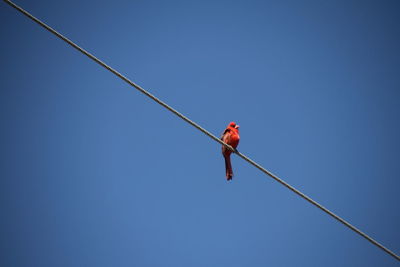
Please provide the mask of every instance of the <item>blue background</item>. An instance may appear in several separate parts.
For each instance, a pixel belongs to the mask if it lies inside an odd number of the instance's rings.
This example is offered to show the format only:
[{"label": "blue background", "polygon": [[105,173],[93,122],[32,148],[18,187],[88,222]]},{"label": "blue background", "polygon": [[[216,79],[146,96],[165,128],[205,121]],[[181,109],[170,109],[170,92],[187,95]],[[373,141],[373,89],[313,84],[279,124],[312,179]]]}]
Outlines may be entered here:
[{"label": "blue background", "polygon": [[[397,261],[236,156],[232,159],[235,176],[232,182],[225,182],[223,161],[219,145],[156,104],[1,1],[0,98],[0,212],[0,266],[399,266]],[[241,125],[239,150],[396,252],[400,253],[399,173],[400,127],[400,21],[398,1],[36,1],[18,0],[18,4],[218,136],[231,120]]]}]

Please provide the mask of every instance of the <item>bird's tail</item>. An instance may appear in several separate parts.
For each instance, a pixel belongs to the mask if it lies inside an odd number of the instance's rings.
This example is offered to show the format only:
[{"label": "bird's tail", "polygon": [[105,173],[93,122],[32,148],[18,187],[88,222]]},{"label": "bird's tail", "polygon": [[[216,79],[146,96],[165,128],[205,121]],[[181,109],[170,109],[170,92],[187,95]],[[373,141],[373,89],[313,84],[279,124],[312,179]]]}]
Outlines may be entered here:
[{"label": "bird's tail", "polygon": [[227,180],[231,180],[233,176],[232,166],[231,163],[230,155],[226,156],[224,156],[225,160],[226,174],[226,178]]}]

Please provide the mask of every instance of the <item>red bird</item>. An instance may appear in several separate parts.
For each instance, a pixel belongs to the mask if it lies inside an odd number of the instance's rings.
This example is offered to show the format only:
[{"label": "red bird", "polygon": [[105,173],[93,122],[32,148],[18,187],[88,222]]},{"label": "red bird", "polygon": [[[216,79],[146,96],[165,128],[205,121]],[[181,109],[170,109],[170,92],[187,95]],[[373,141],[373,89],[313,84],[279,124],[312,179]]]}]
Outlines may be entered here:
[{"label": "red bird", "polygon": [[[231,146],[232,146],[235,150],[238,145],[240,139],[239,132],[239,126],[235,122],[231,122],[227,127],[223,133],[221,139],[222,141]],[[231,163],[230,156],[232,152],[230,149],[223,145],[222,148],[222,153],[225,160],[226,176],[226,180],[231,180],[233,176],[233,173]]]}]

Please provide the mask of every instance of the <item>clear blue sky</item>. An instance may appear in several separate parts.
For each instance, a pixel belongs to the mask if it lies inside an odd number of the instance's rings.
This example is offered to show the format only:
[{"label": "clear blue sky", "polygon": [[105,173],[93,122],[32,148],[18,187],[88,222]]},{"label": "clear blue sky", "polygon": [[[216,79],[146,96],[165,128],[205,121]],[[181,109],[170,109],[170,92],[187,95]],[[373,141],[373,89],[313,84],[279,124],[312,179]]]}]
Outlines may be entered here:
[{"label": "clear blue sky", "polygon": [[[236,156],[232,159],[235,176],[232,182],[225,182],[223,161],[219,145],[133,89],[1,1],[0,98],[0,217],[0,266],[7,266],[314,266],[399,266],[397,261]],[[400,129],[400,3],[394,1],[37,1],[18,0],[17,3],[213,133],[219,135],[231,120],[241,125],[239,150],[396,252],[400,253],[399,173]]]}]

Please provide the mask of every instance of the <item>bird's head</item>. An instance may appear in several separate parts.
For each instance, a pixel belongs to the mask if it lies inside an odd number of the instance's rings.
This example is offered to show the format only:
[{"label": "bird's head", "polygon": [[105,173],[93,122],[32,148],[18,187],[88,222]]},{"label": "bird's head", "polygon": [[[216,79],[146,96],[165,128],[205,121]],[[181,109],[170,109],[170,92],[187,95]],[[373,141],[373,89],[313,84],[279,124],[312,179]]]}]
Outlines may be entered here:
[{"label": "bird's head", "polygon": [[239,129],[239,125],[238,125],[234,122],[230,122],[229,127],[236,128],[234,129]]}]

